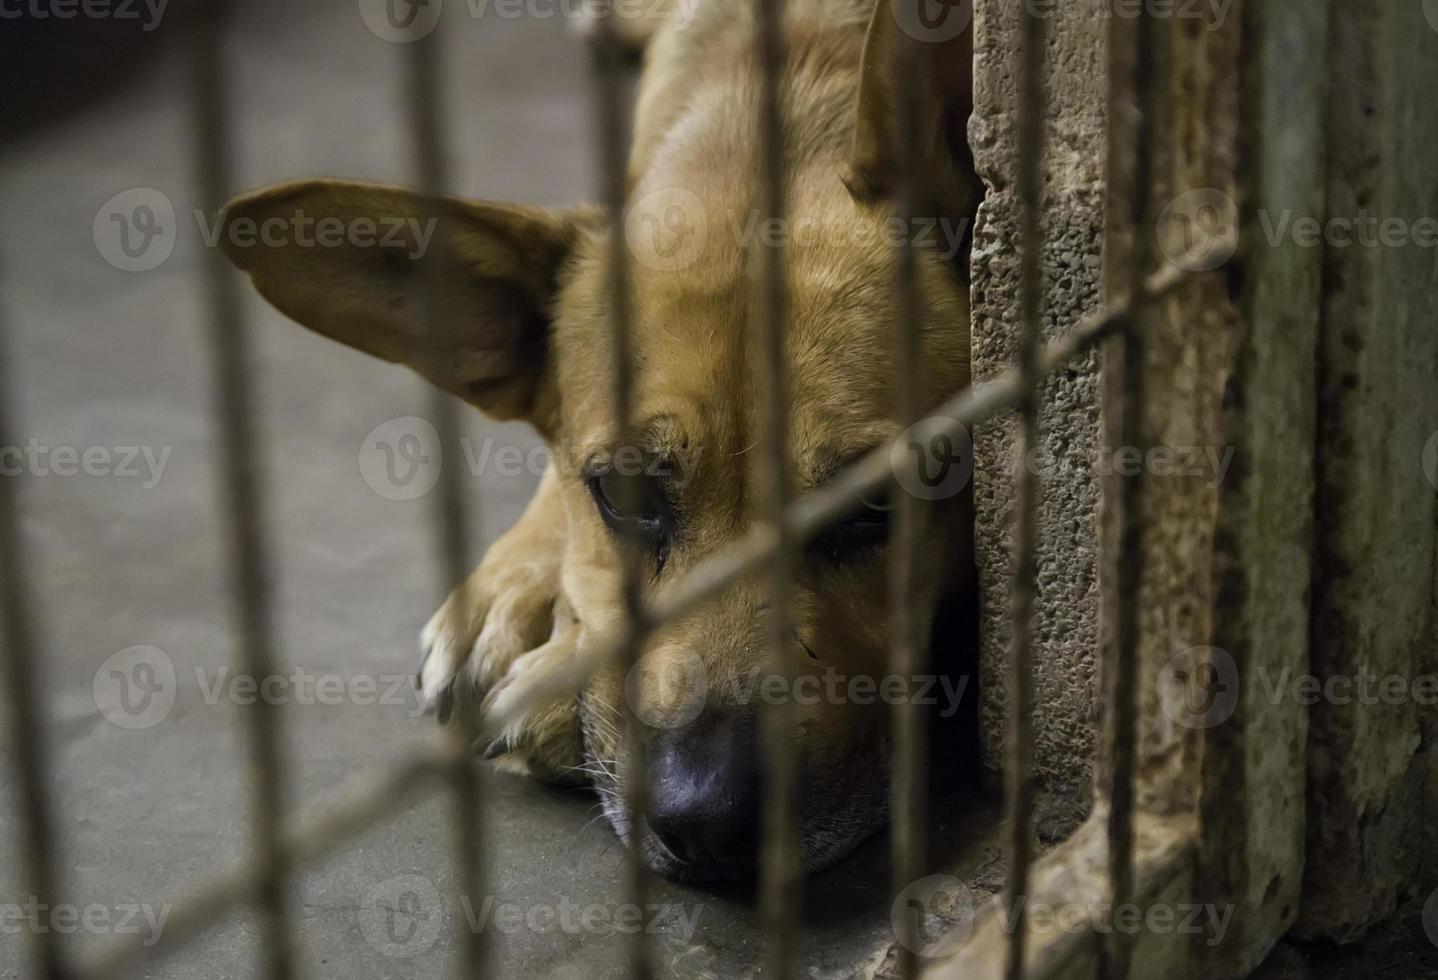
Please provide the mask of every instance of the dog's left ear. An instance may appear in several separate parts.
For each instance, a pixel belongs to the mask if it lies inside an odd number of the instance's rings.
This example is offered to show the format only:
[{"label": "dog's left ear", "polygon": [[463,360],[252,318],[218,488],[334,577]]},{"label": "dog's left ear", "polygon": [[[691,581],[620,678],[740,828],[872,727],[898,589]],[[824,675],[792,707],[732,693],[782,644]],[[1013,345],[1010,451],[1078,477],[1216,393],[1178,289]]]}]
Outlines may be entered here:
[{"label": "dog's left ear", "polygon": [[387,361],[406,364],[437,385],[499,419],[523,418],[548,434],[557,416],[557,397],[548,356],[550,317],[562,268],[578,236],[580,217],[533,208],[453,200],[434,201],[402,189],[355,182],[315,180],[282,185],[236,198],[221,212],[220,241],[228,257],[251,276],[258,291],[282,312],[313,331]]},{"label": "dog's left ear", "polygon": [[917,45],[922,74],[918,96],[919,156],[944,216],[968,216],[977,205],[981,187],[968,146],[966,131],[973,106],[973,0],[878,0],[870,21],[864,49],[856,113],[855,141],[846,182],[856,197],[866,202],[886,198],[894,189],[901,135],[898,131],[898,47],[906,41]]}]

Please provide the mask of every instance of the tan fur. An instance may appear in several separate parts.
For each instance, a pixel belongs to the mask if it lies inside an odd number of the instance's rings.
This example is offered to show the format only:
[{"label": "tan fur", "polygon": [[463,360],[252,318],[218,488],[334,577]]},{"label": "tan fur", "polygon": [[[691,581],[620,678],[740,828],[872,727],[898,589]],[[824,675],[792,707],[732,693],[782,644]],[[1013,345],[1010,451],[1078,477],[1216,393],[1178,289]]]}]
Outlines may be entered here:
[{"label": "tan fur", "polygon": [[[391,360],[403,361],[494,415],[529,418],[550,441],[556,461],[522,520],[495,544],[476,573],[424,629],[423,689],[434,704],[454,698],[455,710],[476,711],[514,676],[563,664],[581,643],[619,623],[618,552],[581,475],[594,454],[614,448],[605,225],[591,209],[553,215],[498,204],[446,204],[441,266],[455,281],[440,312],[451,324],[438,362],[423,353],[421,281],[349,253],[312,256],[283,248],[229,249],[269,300],[311,328]],[[734,0],[709,0],[685,23],[672,18],[654,29],[639,95],[630,176],[630,227],[655,230],[632,264],[636,431],[643,449],[683,459],[683,532],[647,587],[670,582],[745,533],[755,520],[762,377],[750,330],[756,243],[741,240],[754,212],[758,106],[751,6]],[[847,461],[893,437],[894,251],[882,170],[891,160],[891,86],[882,84],[893,25],[881,9],[863,56],[872,0],[790,0],[784,102],[790,129],[788,214],[810,236],[789,246],[793,485],[811,490]],[[819,704],[802,708],[796,740],[809,763],[804,818],[806,867],[828,864],[882,822],[886,796],[887,720],[883,705]],[[626,678],[614,667],[593,678],[580,699],[535,712],[502,734],[503,765],[550,779],[589,775],[621,837],[630,834],[619,800],[628,771],[619,732]],[[881,553],[845,567],[803,567],[795,607],[795,664],[878,678],[886,673],[885,562]],[[674,709],[687,693],[663,668],[669,659],[699,666],[716,703],[763,663],[765,600],[760,581],[746,581],[653,639],[644,661],[656,670],[643,697]],[[968,384],[968,302],[954,262],[921,253],[924,404],[934,405]],[[264,191],[233,203],[228,218],[278,213],[299,204],[318,212],[415,213],[426,205],[397,191],[324,181]],[[948,220],[967,219],[978,187],[944,152],[937,127],[929,144]],[[936,554],[949,557],[962,537],[963,503],[954,501]],[[549,318],[543,343],[520,343],[531,312],[516,289]],[[670,246],[692,249],[691,260],[672,268],[651,259]],[[673,870],[662,850],[646,839],[645,854],[659,870]]]}]

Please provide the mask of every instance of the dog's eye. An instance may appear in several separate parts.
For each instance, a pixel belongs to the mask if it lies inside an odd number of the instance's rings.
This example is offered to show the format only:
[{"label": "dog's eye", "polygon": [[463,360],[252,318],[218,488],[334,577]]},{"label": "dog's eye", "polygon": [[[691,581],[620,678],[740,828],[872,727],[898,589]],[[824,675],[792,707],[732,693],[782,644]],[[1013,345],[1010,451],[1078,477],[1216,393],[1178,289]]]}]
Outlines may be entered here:
[{"label": "dog's eye", "polygon": [[611,469],[590,475],[588,485],[602,519],[615,532],[650,547],[658,546],[667,538],[672,521],[672,508],[657,482],[647,475],[622,473]]},{"label": "dog's eye", "polygon": [[889,535],[893,505],[886,495],[875,499],[865,499],[850,515],[831,526],[812,541],[809,548],[810,556],[829,561],[839,561],[859,556],[884,544]]}]

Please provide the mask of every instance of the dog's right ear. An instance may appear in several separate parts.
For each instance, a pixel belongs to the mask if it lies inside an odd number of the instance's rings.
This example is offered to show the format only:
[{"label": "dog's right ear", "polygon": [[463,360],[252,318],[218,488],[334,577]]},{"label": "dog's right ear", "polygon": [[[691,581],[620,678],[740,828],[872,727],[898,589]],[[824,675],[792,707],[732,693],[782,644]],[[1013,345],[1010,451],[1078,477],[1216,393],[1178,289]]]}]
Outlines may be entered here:
[{"label": "dog's right ear", "polygon": [[973,109],[973,34],[974,0],[877,0],[865,39],[855,117],[855,139],[845,183],[857,199],[868,202],[889,198],[895,188],[901,135],[897,130],[899,94],[898,61],[900,44],[916,43],[923,68],[917,99],[919,116],[917,153],[937,195],[937,202],[946,215],[969,216],[977,205],[983,187],[975,171],[965,132]]},{"label": "dog's right ear", "polygon": [[385,360],[408,365],[439,386],[500,419],[524,418],[548,434],[557,419],[558,400],[547,356],[552,312],[560,272],[580,232],[578,215],[509,205],[431,199],[402,189],[353,182],[318,180],[281,185],[236,198],[220,214],[221,245],[231,260],[250,275],[258,291],[284,314],[318,333]]}]

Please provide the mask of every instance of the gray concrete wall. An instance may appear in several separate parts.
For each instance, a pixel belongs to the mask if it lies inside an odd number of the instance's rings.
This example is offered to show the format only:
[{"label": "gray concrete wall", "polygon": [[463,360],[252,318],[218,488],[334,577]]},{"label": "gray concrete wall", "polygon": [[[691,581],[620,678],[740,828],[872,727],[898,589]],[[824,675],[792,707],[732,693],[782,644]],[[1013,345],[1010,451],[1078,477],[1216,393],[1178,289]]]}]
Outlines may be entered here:
[{"label": "gray concrete wall", "polygon": [[[1086,807],[1091,793],[1090,761],[1095,746],[1094,671],[1097,643],[1096,555],[1098,483],[1093,464],[1099,445],[1096,358],[1088,357],[1057,373],[1043,390],[1039,578],[1036,630],[1036,774],[1045,788],[1072,805],[1054,811],[1066,825]],[[1043,331],[1046,339],[1062,333],[1098,307],[1103,197],[1106,20],[1095,16],[1099,3],[1057,4],[1049,19],[1048,87],[1052,106],[1047,127]],[[1000,0],[980,0],[976,5],[975,117],[970,129],[976,164],[990,191],[979,215],[973,255],[973,376],[977,383],[993,377],[1015,362],[1018,331],[1019,236],[1016,193],[1016,77],[1022,5]],[[975,432],[976,548],[983,607],[981,662],[984,762],[991,771],[1001,767],[1006,697],[1011,510],[1016,422],[1010,414]]]},{"label": "gray concrete wall", "polygon": [[[1438,85],[1438,9],[1369,1],[1334,5],[1325,43],[1325,5],[1237,7],[1213,30],[1175,32],[1175,72],[1167,82],[1171,128],[1162,134],[1156,212],[1191,190],[1219,192],[1242,211],[1245,243],[1233,261],[1168,306],[1150,347],[1149,442],[1235,453],[1217,486],[1154,479],[1145,501],[1152,559],[1141,595],[1143,767],[1175,795],[1148,804],[1198,811],[1202,828],[1195,888],[1242,905],[1242,926],[1208,964],[1218,974],[1248,969],[1297,917],[1301,934],[1351,940],[1438,879],[1438,715],[1418,704],[1298,703],[1283,678],[1394,676],[1413,682],[1438,668],[1434,529],[1438,484],[1438,267],[1431,247],[1303,246],[1272,231],[1285,216],[1399,218],[1411,233],[1418,219],[1438,217],[1438,131],[1429,95]],[[1095,743],[1095,663],[1104,613],[1099,603],[1099,379],[1094,359],[1059,374],[1044,390],[1035,772],[1059,800],[1086,802]],[[1044,333],[1053,337],[1099,305],[1104,165],[1106,20],[1087,2],[1063,5],[1051,15]],[[981,211],[973,258],[974,378],[991,379],[1014,362],[1017,335],[1016,92],[1019,8],[982,0],[977,4],[975,160],[991,191]],[[984,606],[981,657],[986,765],[1001,768],[1005,708],[1014,419],[1004,418],[975,433],[978,564]],[[1205,656],[1235,693],[1224,718],[1184,719],[1173,665],[1184,651],[1212,648]],[[1263,45],[1241,51],[1240,17]]]},{"label": "gray concrete wall", "polygon": [[[1438,479],[1438,444],[1431,445],[1426,475],[1423,454],[1438,427],[1438,254],[1405,234],[1405,241],[1379,239],[1326,247],[1328,285],[1318,374],[1320,387],[1318,570],[1314,593],[1313,668],[1318,678],[1405,682],[1401,697],[1322,697],[1311,707],[1310,800],[1309,852],[1300,931],[1341,941],[1356,939],[1372,924],[1392,913],[1420,867],[1422,781],[1419,679],[1426,670],[1433,591],[1435,484]],[[1432,171],[1438,156],[1438,123],[1431,96],[1438,83],[1438,13],[1427,19],[1421,5],[1368,1],[1334,6],[1327,201],[1329,218],[1396,220],[1409,232],[1438,216],[1438,186]]]}]

